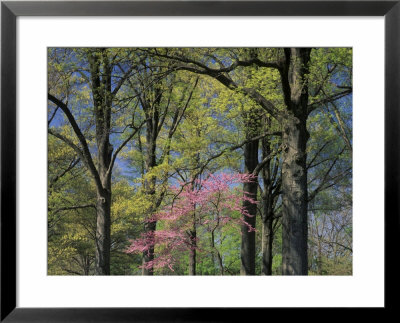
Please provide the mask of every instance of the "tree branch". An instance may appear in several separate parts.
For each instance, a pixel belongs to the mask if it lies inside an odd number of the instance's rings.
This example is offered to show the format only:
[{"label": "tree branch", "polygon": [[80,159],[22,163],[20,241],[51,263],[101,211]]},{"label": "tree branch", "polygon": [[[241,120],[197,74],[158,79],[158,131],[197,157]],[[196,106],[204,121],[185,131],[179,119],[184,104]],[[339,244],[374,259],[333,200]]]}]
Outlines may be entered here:
[{"label": "tree branch", "polygon": [[212,68],[202,63],[184,56],[178,56],[174,55],[162,54],[156,51],[155,55],[160,57],[169,59],[186,63],[192,64],[203,69],[209,73],[227,73],[232,71],[239,66],[243,66],[245,67],[255,65],[260,67],[280,69],[280,66],[278,62],[267,62],[261,61],[258,57],[254,57],[249,60],[243,61],[239,60],[235,60],[231,65],[222,67],[218,69]]},{"label": "tree branch", "polygon": [[331,165],[326,172],[322,180],[318,186],[309,196],[308,200],[309,202],[314,199],[317,194],[323,190],[328,188],[334,185],[336,183],[330,184],[332,185],[325,186],[326,183],[329,175],[334,166],[345,149],[344,147],[339,154],[338,154],[334,160]]},{"label": "tree branch", "polygon": [[120,145],[115,151],[113,154],[111,161],[107,170],[106,176],[108,176],[112,170],[117,156],[118,154],[125,146],[136,134],[141,128],[147,120],[144,120],[139,127],[135,127],[135,129]]},{"label": "tree branch", "polygon": [[64,103],[53,96],[49,92],[48,99],[63,110],[64,113],[67,117],[79,141],[82,146],[82,150],[80,149],[68,139],[57,133],[50,130],[48,132],[67,143],[71,147],[81,156],[92,175],[98,188],[102,188],[101,181],[97,170],[92,159],[86,140],[79,127],[76,121],[68,107]]},{"label": "tree branch", "polygon": [[247,61],[242,61],[238,60],[227,67],[217,69],[211,68],[204,64],[186,57],[161,54],[156,51],[155,55],[161,57],[174,60],[182,63],[191,64],[193,66],[183,65],[177,65],[173,70],[184,70],[199,74],[207,75],[214,78],[231,90],[237,90],[243,94],[253,99],[271,115],[276,119],[279,120],[283,117],[280,111],[269,101],[255,90],[248,88],[240,88],[231,78],[224,74],[232,71],[239,66],[246,66],[255,65],[265,67],[280,69],[280,65],[275,62],[263,62],[257,58],[253,58]]},{"label": "tree branch", "polygon": [[315,154],[311,161],[310,161],[306,167],[307,170],[313,167],[312,164],[318,156],[326,146],[332,142],[332,140],[329,140],[325,142],[319,149]]},{"label": "tree branch", "polygon": [[129,68],[129,70],[124,74],[123,78],[122,76],[112,92],[112,96],[114,97],[117,93],[125,81],[129,76],[135,67],[134,65]]},{"label": "tree branch", "polygon": [[69,146],[86,162],[83,151],[76,145],[70,140],[57,132],[50,128],[48,129],[48,133],[61,140],[67,144]]},{"label": "tree branch", "polygon": [[[352,152],[352,146],[345,129],[345,125],[340,115],[340,114],[339,110],[334,102],[331,102],[331,104],[334,110],[335,115],[338,121],[340,129],[340,132],[350,151]],[[327,108],[328,110],[328,107]]]},{"label": "tree branch", "polygon": [[267,136],[277,135],[281,135],[281,132],[272,132],[274,133],[269,133],[265,134],[249,139],[246,140],[237,145],[229,147],[224,149],[220,152],[208,158],[207,160],[201,167],[194,177],[195,177],[202,173],[203,171],[211,161],[221,156],[225,153],[229,151],[233,151],[240,148],[247,143],[257,140],[258,140]]},{"label": "tree branch", "polygon": [[53,215],[54,215],[62,211],[71,210],[81,209],[86,208],[92,208],[96,209],[96,206],[93,204],[88,204],[84,205],[76,206],[65,207],[59,208],[53,211],[52,210],[48,210],[51,211]]},{"label": "tree branch", "polygon": [[50,124],[54,118],[59,108],[57,105],[52,115],[48,121],[48,126],[50,126]]},{"label": "tree branch", "polygon": [[346,246],[337,242],[333,241],[328,241],[324,239],[322,239],[322,243],[323,242],[327,244],[335,244],[351,252],[353,252],[352,248]]},{"label": "tree branch", "polygon": [[308,114],[309,114],[319,106],[325,104],[333,102],[348,95],[352,93],[352,88],[335,94],[322,100],[309,104],[307,110]]},{"label": "tree branch", "polygon": [[277,154],[278,154],[281,149],[282,149],[282,145],[280,145],[277,150],[273,152],[264,158],[256,167],[253,171],[253,175],[257,176],[260,171],[269,160]]},{"label": "tree branch", "polygon": [[199,79],[198,77],[197,77],[194,85],[186,102],[181,112],[179,108],[178,107],[174,114],[170,130],[169,131],[165,147],[159,161],[159,164],[163,163],[165,157],[169,155],[170,154],[170,150],[171,140],[177,128],[181,121],[190,102],[195,89],[197,86]]},{"label": "tree branch", "polygon": [[50,180],[49,188],[50,188],[63,176],[71,170],[79,163],[80,159],[80,158],[75,159],[75,157],[70,163],[68,167],[60,173],[54,177],[54,178]]}]

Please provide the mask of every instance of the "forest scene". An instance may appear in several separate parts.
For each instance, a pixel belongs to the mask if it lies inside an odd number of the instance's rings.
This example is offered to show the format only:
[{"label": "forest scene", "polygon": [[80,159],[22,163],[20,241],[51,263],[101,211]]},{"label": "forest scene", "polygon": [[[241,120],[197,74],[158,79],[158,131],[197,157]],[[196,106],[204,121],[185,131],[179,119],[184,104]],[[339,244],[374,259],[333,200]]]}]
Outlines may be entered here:
[{"label": "forest scene", "polygon": [[48,122],[48,194],[47,235],[48,241],[47,275],[352,275],[352,48],[256,48],[48,48],[47,118]]}]

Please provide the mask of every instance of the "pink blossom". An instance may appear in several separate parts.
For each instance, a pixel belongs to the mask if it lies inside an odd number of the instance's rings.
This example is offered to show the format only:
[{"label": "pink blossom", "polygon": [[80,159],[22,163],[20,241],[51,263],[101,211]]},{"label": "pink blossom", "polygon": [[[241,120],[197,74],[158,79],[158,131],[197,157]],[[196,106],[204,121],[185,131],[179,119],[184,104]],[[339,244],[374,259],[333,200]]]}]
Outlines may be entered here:
[{"label": "pink blossom", "polygon": [[[253,174],[228,173],[210,174],[206,179],[197,179],[191,183],[179,183],[179,186],[173,186],[169,189],[176,195],[173,203],[147,218],[147,222],[163,221],[165,229],[142,234],[140,238],[130,241],[130,246],[126,249],[126,253],[139,253],[148,252],[156,245],[154,260],[148,262],[143,266],[148,269],[168,267],[171,271],[177,262],[174,255],[187,252],[200,251],[196,239],[192,237],[188,233],[193,225],[193,217],[197,227],[202,226],[208,228],[226,225],[230,223],[239,227],[245,225],[249,232],[256,230],[250,224],[245,221],[245,217],[252,217],[242,205],[243,200],[253,204],[258,203],[250,194],[233,186],[256,180]],[[233,216],[234,211],[242,215],[237,218]],[[203,222],[202,217],[207,217]]]}]

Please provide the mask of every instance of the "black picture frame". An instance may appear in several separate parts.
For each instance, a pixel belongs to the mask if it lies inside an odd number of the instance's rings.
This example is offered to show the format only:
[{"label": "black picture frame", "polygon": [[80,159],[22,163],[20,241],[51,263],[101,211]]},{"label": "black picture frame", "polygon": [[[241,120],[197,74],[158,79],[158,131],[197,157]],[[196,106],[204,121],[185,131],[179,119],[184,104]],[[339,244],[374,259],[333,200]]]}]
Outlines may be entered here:
[{"label": "black picture frame", "polygon": [[[215,309],[174,308],[16,308],[17,291],[16,286],[16,167],[17,160],[16,149],[16,21],[18,16],[385,16],[385,190],[385,309],[376,309],[380,316],[382,310],[395,309],[396,302],[390,291],[398,286],[398,276],[393,258],[399,255],[396,239],[399,233],[399,209],[400,151],[399,147],[400,93],[400,1],[263,1],[85,1],[72,2],[46,1],[5,1],[1,3],[1,286],[1,322],[142,322],[237,321],[243,313],[250,318],[254,318],[268,309],[219,308]],[[271,309],[279,314],[280,318],[287,309]]]}]

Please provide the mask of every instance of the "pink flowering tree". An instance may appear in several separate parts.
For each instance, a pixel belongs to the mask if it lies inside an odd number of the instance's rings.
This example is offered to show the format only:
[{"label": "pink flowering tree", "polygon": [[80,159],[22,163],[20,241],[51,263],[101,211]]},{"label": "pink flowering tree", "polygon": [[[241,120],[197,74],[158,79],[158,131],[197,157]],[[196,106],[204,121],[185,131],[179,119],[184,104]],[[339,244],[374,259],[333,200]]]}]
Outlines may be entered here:
[{"label": "pink flowering tree", "polygon": [[125,252],[140,254],[144,252],[149,252],[156,246],[156,253],[153,260],[142,265],[147,269],[168,268],[172,271],[179,258],[175,255],[189,254],[189,274],[195,275],[196,261],[196,252],[200,251],[197,241],[198,228],[202,227],[213,232],[217,228],[230,224],[236,226],[240,233],[240,227],[244,226],[250,231],[256,231],[253,227],[245,221],[245,216],[251,216],[242,205],[243,200],[253,203],[257,203],[252,196],[240,189],[243,183],[254,181],[254,175],[235,173],[222,173],[211,175],[203,180],[197,179],[187,183],[180,182],[177,186],[172,186],[170,190],[174,196],[169,205],[145,221],[163,223],[163,229],[146,233],[136,240],[130,240],[131,244]]}]

